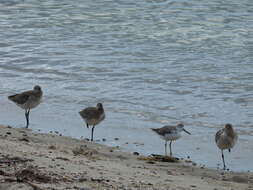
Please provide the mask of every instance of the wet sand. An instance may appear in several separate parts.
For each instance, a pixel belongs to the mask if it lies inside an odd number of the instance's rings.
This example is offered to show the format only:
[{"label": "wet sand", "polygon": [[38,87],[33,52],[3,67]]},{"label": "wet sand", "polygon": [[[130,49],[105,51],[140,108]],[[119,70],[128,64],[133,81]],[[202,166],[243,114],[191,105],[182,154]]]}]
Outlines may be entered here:
[{"label": "wet sand", "polygon": [[149,160],[142,156],[120,151],[119,147],[110,147],[82,140],[61,136],[58,134],[41,134],[32,132],[30,129],[20,129],[4,126],[0,126],[0,190],[32,189],[45,190],[51,189],[60,190],[66,189],[93,190],[111,189],[134,190],[186,190],[190,189],[195,190],[233,190],[253,190],[253,174],[248,172],[243,173],[202,168],[197,166],[189,160],[181,160],[175,163]]}]

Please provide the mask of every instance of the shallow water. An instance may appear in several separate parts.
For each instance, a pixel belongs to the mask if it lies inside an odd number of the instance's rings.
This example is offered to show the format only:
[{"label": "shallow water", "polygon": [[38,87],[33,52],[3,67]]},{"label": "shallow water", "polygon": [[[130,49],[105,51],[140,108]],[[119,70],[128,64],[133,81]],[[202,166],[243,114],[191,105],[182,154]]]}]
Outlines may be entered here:
[{"label": "shallow water", "polygon": [[[148,128],[183,122],[192,135],[184,134],[182,138],[173,144],[173,152],[180,157],[190,156],[193,161],[215,169],[221,162],[221,155],[214,142],[214,134],[226,123],[232,123],[240,135],[238,142],[231,154],[225,153],[228,168],[238,171],[253,170],[252,160],[253,134],[252,118],[253,114],[253,4],[251,0],[200,1],[194,0],[165,1],[161,0],[124,1],[120,0],[52,1],[22,0],[0,0],[0,80],[0,123],[22,128],[25,124],[24,111],[18,108],[6,98],[10,94],[30,89],[36,84],[40,84],[44,92],[43,103],[31,112],[31,129],[45,131],[58,131],[66,135],[78,138],[90,136],[90,131],[86,127],[77,112],[87,106],[95,106],[97,102],[103,102],[106,112],[106,120],[95,128],[95,139],[106,138],[105,144],[119,146],[127,150],[140,152],[144,154],[157,153],[164,154],[164,142]],[[115,136],[120,141],[114,141]]]}]

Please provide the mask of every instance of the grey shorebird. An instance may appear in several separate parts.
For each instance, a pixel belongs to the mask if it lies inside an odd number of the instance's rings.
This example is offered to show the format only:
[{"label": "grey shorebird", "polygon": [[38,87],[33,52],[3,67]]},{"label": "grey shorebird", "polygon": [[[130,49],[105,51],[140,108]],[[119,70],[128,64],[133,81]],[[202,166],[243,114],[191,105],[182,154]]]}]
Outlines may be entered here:
[{"label": "grey shorebird", "polygon": [[224,128],[218,131],[215,136],[215,141],[218,147],[221,151],[222,154],[223,166],[224,171],[226,168],[224,156],[223,151],[224,149],[228,149],[229,152],[231,152],[231,148],[233,148],[237,141],[238,137],[237,133],[236,133],[231,124],[226,124]]},{"label": "grey shorebird", "polygon": [[181,132],[183,131],[189,134],[192,134],[184,129],[184,126],[181,122],[179,125],[173,126],[167,125],[161,128],[151,128],[151,130],[152,130],[156,133],[164,140],[165,140],[165,156],[167,156],[167,142],[170,141],[170,145],[169,143],[170,149],[170,156],[172,156],[172,150],[171,145],[173,140],[174,141],[180,138],[181,136]]},{"label": "grey shorebird", "polygon": [[95,126],[101,122],[101,121],[105,119],[105,115],[102,103],[98,103],[96,107],[90,107],[86,108],[79,112],[80,116],[82,117],[86,124],[87,128],[89,128],[89,125],[92,125],[91,137],[91,141],[93,141],[93,135]]},{"label": "grey shorebird", "polygon": [[30,109],[32,109],[36,107],[40,104],[43,92],[42,91],[40,86],[36,85],[37,86],[34,86],[33,90],[22,92],[22,93],[9,96],[8,95],[8,99],[15,103],[18,106],[25,110],[26,124],[26,128],[28,128],[29,124],[29,117]]}]

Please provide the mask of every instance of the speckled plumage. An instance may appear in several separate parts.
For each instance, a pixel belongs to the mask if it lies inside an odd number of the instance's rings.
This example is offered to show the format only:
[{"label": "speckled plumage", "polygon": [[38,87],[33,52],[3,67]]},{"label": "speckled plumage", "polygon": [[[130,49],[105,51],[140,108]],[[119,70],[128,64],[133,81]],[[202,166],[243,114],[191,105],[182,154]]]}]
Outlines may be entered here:
[{"label": "speckled plumage", "polygon": [[224,169],[226,169],[225,161],[224,157],[223,150],[228,149],[229,151],[233,148],[237,141],[238,137],[237,133],[236,133],[231,124],[226,124],[224,128],[218,131],[217,132],[215,136],[215,141],[217,145],[218,148],[221,149],[222,155],[222,157]]},{"label": "speckled plumage", "polygon": [[30,109],[32,109],[38,106],[41,102],[41,100],[43,93],[40,86],[36,85],[37,86],[34,86],[33,90],[27,91],[17,94],[9,96],[8,95],[8,99],[15,103],[18,106],[25,110],[25,114],[27,123],[26,127],[28,128],[29,124],[29,117]]},{"label": "speckled plumage", "polygon": [[171,147],[172,141],[174,141],[180,138],[181,136],[181,132],[184,131],[189,134],[190,134],[189,132],[184,129],[184,125],[180,123],[176,126],[167,125],[161,128],[151,128],[151,130],[152,130],[157,134],[164,140],[165,140],[165,155],[167,155],[167,141],[170,141],[170,156],[172,156],[172,151]]},{"label": "speckled plumage", "polygon": [[94,127],[98,124],[105,119],[105,115],[102,103],[98,103],[96,107],[90,107],[86,108],[79,112],[80,116],[82,117],[85,122],[87,126],[87,128],[89,128],[89,124],[90,125],[94,126],[92,128],[91,141],[93,141],[93,135]]}]

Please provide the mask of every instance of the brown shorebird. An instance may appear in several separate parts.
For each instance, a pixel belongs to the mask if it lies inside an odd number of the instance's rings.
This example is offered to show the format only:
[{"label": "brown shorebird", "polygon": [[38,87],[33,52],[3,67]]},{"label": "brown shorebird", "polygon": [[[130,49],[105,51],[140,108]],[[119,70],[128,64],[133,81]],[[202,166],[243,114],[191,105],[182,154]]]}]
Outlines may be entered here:
[{"label": "brown shorebird", "polygon": [[9,96],[8,95],[8,99],[12,101],[18,106],[25,110],[25,114],[27,125],[26,123],[26,128],[28,128],[29,124],[29,117],[30,109],[37,107],[40,103],[41,102],[42,94],[43,94],[40,86],[36,85],[37,86],[34,86],[33,90],[22,92],[22,93]]},{"label": "brown shorebird", "polygon": [[224,168],[223,166],[224,171],[226,168],[224,156],[223,151],[224,149],[228,149],[229,152],[231,152],[231,148],[233,148],[236,143],[238,138],[237,134],[233,128],[231,124],[226,124],[224,128],[218,131],[215,136],[215,140],[217,145],[219,149],[221,149],[223,164]]},{"label": "brown shorebird", "polygon": [[152,130],[158,134],[161,138],[165,140],[165,156],[167,156],[167,142],[170,141],[170,156],[172,156],[172,151],[171,147],[172,141],[174,141],[180,138],[181,136],[181,132],[183,131],[189,134],[192,134],[184,129],[184,125],[180,123],[176,126],[171,126],[167,125],[161,128],[151,128]]},{"label": "brown shorebird", "polygon": [[90,107],[86,108],[79,112],[80,116],[83,118],[86,123],[87,128],[89,128],[89,124],[90,125],[94,126],[92,128],[91,137],[91,141],[93,141],[93,134],[95,126],[101,122],[101,121],[105,119],[105,115],[102,103],[98,103],[96,107]]}]

